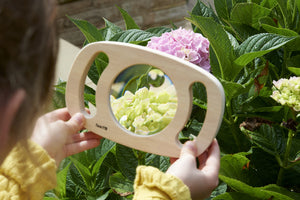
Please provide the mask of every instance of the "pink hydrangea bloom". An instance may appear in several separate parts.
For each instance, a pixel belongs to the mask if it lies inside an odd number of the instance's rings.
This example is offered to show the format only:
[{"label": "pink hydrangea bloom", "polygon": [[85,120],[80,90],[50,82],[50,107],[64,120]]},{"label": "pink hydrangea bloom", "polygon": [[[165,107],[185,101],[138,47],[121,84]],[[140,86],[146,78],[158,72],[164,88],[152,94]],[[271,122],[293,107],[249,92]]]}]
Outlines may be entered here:
[{"label": "pink hydrangea bloom", "polygon": [[210,72],[209,51],[209,41],[199,33],[195,33],[191,30],[188,30],[181,28],[168,32],[164,33],[159,37],[152,37],[147,46],[153,49],[159,50],[186,60],[201,67],[206,70]]}]

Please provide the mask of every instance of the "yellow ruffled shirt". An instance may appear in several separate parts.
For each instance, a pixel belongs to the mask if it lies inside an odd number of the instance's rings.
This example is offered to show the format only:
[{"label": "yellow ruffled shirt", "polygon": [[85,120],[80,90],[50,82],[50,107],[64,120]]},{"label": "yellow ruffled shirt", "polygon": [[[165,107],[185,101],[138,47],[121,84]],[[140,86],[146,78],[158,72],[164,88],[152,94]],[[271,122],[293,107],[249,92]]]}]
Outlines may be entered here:
[{"label": "yellow ruffled shirt", "polygon": [[137,166],[137,172],[134,185],[135,194],[133,200],[191,200],[190,192],[188,187],[178,178],[169,174],[163,173],[156,168],[148,166]]},{"label": "yellow ruffled shirt", "polygon": [[0,170],[0,199],[3,200],[9,199],[18,200],[39,200],[43,198],[45,192],[55,187],[56,185],[56,164],[54,160],[50,158],[47,152],[42,148],[36,144],[30,141],[28,141],[25,146],[19,143],[15,146],[6,158],[1,165]]},{"label": "yellow ruffled shirt", "polygon": [[[44,193],[56,186],[56,165],[54,161],[43,148],[33,142],[29,141],[26,146],[19,144],[16,145],[1,165],[0,170],[0,199],[3,200],[30,200],[38,200],[43,199]],[[163,173],[156,168],[147,166],[139,166],[137,169],[137,173],[134,185],[135,193],[133,200],[189,200],[191,199],[188,187],[179,179],[171,175]]]}]

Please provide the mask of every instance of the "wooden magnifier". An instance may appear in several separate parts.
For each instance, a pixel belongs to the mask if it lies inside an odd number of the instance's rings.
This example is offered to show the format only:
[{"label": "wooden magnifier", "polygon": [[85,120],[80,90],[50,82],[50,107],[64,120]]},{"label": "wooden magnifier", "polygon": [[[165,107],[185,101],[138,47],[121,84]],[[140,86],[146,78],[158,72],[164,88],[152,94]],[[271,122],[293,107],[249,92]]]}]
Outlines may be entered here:
[{"label": "wooden magnifier", "polygon": [[[103,137],[126,146],[139,150],[155,154],[171,157],[179,157],[182,145],[178,139],[178,135],[187,123],[191,113],[193,101],[192,85],[196,82],[200,82],[205,86],[207,93],[207,109],[205,119],[202,127],[197,137],[195,137],[198,149],[198,155],[205,151],[214,139],[218,131],[221,124],[223,115],[225,102],[224,91],[222,85],[213,75],[201,68],[191,63],[165,53],[142,46],[126,43],[105,41],[92,43],[86,46],[80,51],[75,60],[71,69],[67,83],[66,90],[66,101],[67,107],[71,115],[79,112],[83,113],[86,118],[85,128]],[[125,129],[116,119],[111,109],[110,102],[111,87],[118,75],[128,67],[140,64],[145,64],[154,66],[166,73],[171,80],[176,90],[178,100],[176,113],[172,121],[161,132],[151,135],[141,135],[135,134]],[[101,52],[105,53],[109,59],[108,65],[101,75],[96,87],[96,114],[92,116],[85,111],[84,100],[84,86],[86,77],[91,65],[97,56]]]}]

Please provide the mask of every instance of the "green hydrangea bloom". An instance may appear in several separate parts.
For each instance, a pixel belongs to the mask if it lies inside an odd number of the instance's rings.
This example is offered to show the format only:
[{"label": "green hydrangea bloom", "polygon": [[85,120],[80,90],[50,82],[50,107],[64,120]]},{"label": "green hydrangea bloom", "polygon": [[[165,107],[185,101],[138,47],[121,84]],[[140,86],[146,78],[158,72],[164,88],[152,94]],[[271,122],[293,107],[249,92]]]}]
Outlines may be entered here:
[{"label": "green hydrangea bloom", "polygon": [[283,105],[286,105],[292,108],[296,111],[300,111],[300,77],[292,77],[289,79],[281,79],[277,81],[273,81],[273,85],[274,85],[272,88],[273,92],[271,96],[271,97],[279,103]]},{"label": "green hydrangea bloom", "polygon": [[111,95],[110,98],[111,103],[112,111],[117,119],[121,125],[130,131],[142,135],[147,135],[156,133],[164,129],[168,125],[175,115],[177,108],[177,98],[175,89],[172,85],[162,90],[157,89],[153,87],[148,88],[144,87],[140,89],[133,95],[130,91],[126,91],[124,95],[117,99]]}]

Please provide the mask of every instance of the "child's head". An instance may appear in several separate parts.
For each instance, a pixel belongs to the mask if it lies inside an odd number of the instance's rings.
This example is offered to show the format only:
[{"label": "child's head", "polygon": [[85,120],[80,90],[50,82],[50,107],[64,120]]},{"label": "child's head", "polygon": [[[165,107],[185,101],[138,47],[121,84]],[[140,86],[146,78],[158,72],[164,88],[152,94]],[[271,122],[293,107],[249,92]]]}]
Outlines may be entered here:
[{"label": "child's head", "polygon": [[54,75],[57,50],[57,44],[55,24],[55,0],[0,0],[0,114],[0,156],[0,162],[5,150],[14,144],[15,142],[24,137],[31,131],[38,113],[42,110],[48,98]]}]

